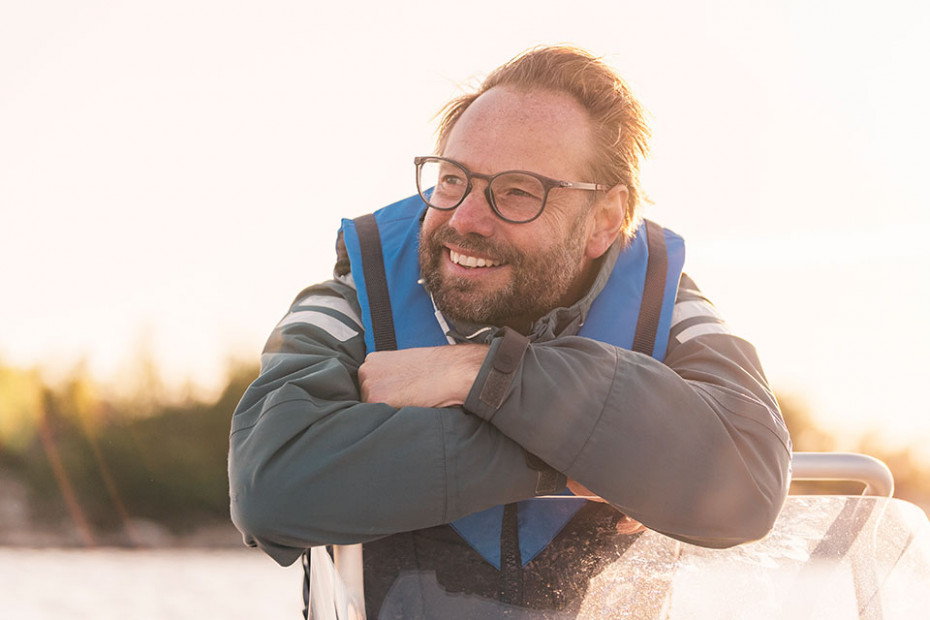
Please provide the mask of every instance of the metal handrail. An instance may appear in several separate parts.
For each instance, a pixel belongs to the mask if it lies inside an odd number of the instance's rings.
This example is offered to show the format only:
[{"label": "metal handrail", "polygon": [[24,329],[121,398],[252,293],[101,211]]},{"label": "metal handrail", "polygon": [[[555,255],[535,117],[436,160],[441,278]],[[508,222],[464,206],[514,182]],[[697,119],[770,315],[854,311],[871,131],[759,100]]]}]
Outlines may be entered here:
[{"label": "metal handrail", "polygon": [[817,481],[855,481],[865,484],[864,495],[891,497],[894,491],[894,481],[892,473],[885,463],[871,456],[856,453],[797,452],[792,456],[792,480]]}]

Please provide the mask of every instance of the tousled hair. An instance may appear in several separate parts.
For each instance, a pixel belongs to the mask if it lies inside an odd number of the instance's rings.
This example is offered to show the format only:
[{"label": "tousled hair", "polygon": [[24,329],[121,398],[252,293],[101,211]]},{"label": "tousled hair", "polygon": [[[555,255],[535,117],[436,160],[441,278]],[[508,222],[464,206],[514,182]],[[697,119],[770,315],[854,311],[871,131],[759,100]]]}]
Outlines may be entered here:
[{"label": "tousled hair", "polygon": [[586,163],[594,182],[608,185],[625,184],[630,193],[622,229],[623,239],[630,239],[639,223],[641,202],[646,199],[640,184],[641,165],[648,152],[648,143],[651,133],[645,118],[645,110],[633,95],[628,85],[611,67],[585,50],[568,46],[541,46],[526,51],[495,70],[487,76],[476,92],[463,95],[449,102],[439,113],[438,148],[442,152],[451,131],[464,112],[479,96],[495,87],[509,87],[524,90],[546,90],[570,94],[588,112],[594,140],[592,161]]}]

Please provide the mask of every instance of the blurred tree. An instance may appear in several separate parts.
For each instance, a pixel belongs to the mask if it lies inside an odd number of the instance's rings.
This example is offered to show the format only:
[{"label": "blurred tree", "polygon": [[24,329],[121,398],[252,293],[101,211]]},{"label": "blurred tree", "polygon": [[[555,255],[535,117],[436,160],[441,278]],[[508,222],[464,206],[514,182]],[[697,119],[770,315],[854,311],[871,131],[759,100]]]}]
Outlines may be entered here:
[{"label": "blurred tree", "polygon": [[213,520],[228,523],[228,500],[226,462],[230,418],[239,398],[257,374],[257,368],[238,366],[230,369],[226,387],[213,402],[190,400],[181,404],[156,404],[147,398],[148,415],[140,417],[133,402],[112,403],[101,398],[95,387],[84,377],[75,376],[57,390],[39,385],[38,404],[19,398],[23,408],[34,406],[40,414],[34,424],[42,433],[32,432],[23,449],[8,459],[13,469],[20,470],[31,492],[34,511],[49,528],[66,519],[76,523],[85,540],[94,540],[93,532],[123,528],[132,539],[132,521],[141,518],[157,521],[179,533]]},{"label": "blurred tree", "polygon": [[[105,396],[80,365],[59,387],[51,388],[42,382],[38,373],[0,366],[0,463],[6,471],[15,473],[30,489],[34,515],[39,515],[50,530],[67,521],[73,522],[87,545],[114,532],[122,532],[125,544],[134,544],[133,524],[139,519],[153,520],[180,534],[206,523],[229,523],[226,465],[230,419],[236,404],[259,371],[254,365],[230,364],[225,388],[217,398],[201,399],[188,394],[184,399],[168,403],[153,364],[144,375],[153,391],[113,400]],[[841,446],[880,458],[890,466],[896,478],[896,495],[927,508],[930,504],[930,479],[927,468],[909,450],[890,452],[869,435],[856,446]],[[817,424],[802,399],[785,394],[779,399],[796,451],[835,451],[838,447],[833,434]],[[855,483],[793,484],[793,492],[822,492],[858,494],[862,486]]]},{"label": "blurred tree", "polygon": [[799,396],[779,394],[778,401],[784,418],[791,435],[794,451],[836,451],[836,440],[830,433],[823,429],[813,420],[810,409]]},{"label": "blurred tree", "polygon": [[20,453],[34,440],[41,411],[43,385],[37,370],[20,370],[0,364],[0,456],[5,452]]},{"label": "blurred tree", "polygon": [[[786,424],[791,434],[794,451],[826,451],[849,450],[869,455],[883,461],[891,470],[895,480],[895,496],[916,504],[926,511],[930,510],[930,470],[914,456],[913,449],[891,450],[876,439],[877,433],[865,433],[855,445],[838,447],[835,435],[818,425],[812,417],[810,408],[799,397],[780,395],[779,401]],[[793,482],[792,493],[823,493],[860,494],[864,485],[854,482]]]}]

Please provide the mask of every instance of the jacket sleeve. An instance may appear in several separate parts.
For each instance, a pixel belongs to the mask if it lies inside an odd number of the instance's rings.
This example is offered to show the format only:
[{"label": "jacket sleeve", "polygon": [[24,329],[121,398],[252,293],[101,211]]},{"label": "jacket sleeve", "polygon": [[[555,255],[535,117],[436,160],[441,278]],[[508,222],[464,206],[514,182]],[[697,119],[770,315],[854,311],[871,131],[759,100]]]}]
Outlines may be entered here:
[{"label": "jacket sleeve", "polygon": [[771,528],[784,501],[789,483],[790,440],[775,398],[768,385],[753,346],[733,334],[690,279],[684,275],[676,303],[667,357],[662,364],[651,357],[579,337],[568,337],[529,346],[499,408],[489,407],[481,398],[499,343],[495,342],[466,401],[465,409],[477,414],[557,470],[580,483],[647,527],[688,542],[720,548],[763,537]]},{"label": "jacket sleeve", "polygon": [[495,428],[460,408],[401,408],[359,402],[357,370],[365,354],[357,300],[347,278],[304,290],[271,335],[263,353],[261,373],[246,392],[233,415],[228,460],[232,519],[250,546],[258,546],[282,565],[291,564],[307,546],[362,542],[396,532],[422,528],[449,522],[472,512],[532,496],[537,474],[526,465],[523,448]]}]

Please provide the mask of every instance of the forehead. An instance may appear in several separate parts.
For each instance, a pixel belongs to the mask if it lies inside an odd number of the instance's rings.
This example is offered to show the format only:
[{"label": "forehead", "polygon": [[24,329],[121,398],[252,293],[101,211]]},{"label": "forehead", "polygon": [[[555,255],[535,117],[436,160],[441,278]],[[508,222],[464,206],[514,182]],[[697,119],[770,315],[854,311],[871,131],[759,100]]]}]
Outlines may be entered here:
[{"label": "forehead", "polygon": [[520,90],[507,87],[497,87],[481,95],[465,111],[450,132],[443,149],[444,156],[460,161],[474,171],[487,174],[514,169],[528,170],[552,177],[569,180],[582,180],[590,158],[592,139],[592,128],[586,110],[569,94],[552,91]]}]

